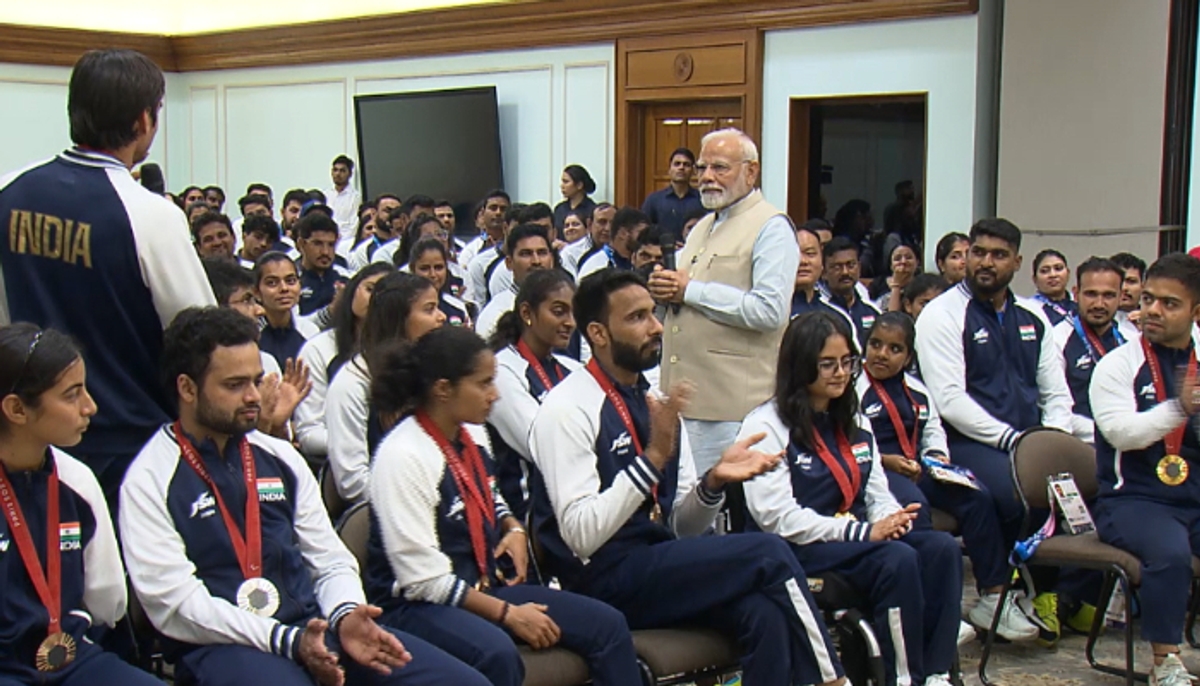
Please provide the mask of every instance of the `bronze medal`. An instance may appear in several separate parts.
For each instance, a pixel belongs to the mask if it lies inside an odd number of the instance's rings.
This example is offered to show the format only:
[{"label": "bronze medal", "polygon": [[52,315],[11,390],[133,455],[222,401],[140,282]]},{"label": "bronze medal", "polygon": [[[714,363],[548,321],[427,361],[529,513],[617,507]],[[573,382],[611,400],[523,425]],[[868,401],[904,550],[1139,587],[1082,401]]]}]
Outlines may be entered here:
[{"label": "bronze medal", "polygon": [[839,512],[833,516],[837,519],[847,519],[853,521],[857,521],[857,517],[852,513],[848,511]]},{"label": "bronze medal", "polygon": [[73,662],[76,656],[76,642],[70,635],[63,632],[55,632],[42,641],[36,652],[35,661],[37,670],[41,672],[55,672],[65,667]]},{"label": "bronze medal", "polygon": [[475,590],[480,592],[485,593],[489,592],[491,588],[491,583],[489,578],[485,576],[481,576],[479,580],[474,586]]},{"label": "bronze medal", "polygon": [[649,517],[651,521],[657,524],[661,524],[663,520],[663,512],[661,507],[658,502],[655,502],[651,508]]},{"label": "bronze medal", "polygon": [[1156,473],[1160,481],[1169,486],[1178,486],[1184,483],[1187,479],[1189,475],[1189,468],[1187,463],[1181,456],[1174,454],[1169,454],[1162,458],[1158,463],[1156,467]]}]

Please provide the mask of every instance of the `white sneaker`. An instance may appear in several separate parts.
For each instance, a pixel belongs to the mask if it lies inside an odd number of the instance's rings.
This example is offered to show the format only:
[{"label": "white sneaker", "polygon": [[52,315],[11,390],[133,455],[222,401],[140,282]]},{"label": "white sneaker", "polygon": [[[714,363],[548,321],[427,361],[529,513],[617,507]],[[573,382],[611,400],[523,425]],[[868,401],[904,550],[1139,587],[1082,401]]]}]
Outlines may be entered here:
[{"label": "white sneaker", "polygon": [[977,638],[977,631],[968,623],[964,621],[960,621],[960,625],[958,633],[957,644],[960,647],[964,646]]},{"label": "white sneaker", "polygon": [[924,683],[924,686],[953,686],[949,674],[936,674],[927,677]]},{"label": "white sneaker", "polygon": [[[1038,628],[1029,621],[1013,601],[1012,595],[1010,594],[1002,611],[1001,617],[995,632],[1001,637],[1010,641],[1022,641],[1036,639],[1039,633]],[[967,619],[978,629],[989,630],[999,602],[1000,593],[984,594],[976,605],[970,612]]]},{"label": "white sneaker", "polygon": [[1200,680],[1189,673],[1177,654],[1170,654],[1164,658],[1163,663],[1152,670],[1149,677],[1149,686],[1191,686]]}]

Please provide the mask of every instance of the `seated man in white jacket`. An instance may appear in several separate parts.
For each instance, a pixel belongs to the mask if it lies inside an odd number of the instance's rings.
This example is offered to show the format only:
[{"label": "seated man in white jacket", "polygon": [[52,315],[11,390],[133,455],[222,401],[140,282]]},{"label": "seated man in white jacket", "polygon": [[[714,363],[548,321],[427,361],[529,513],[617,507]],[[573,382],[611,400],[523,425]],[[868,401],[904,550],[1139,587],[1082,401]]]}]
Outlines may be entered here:
[{"label": "seated man in white jacket", "polygon": [[356,560],[339,539],[321,505],[319,489],[306,464],[289,444],[253,431],[259,417],[257,383],[262,376],[254,324],[230,309],[185,309],[164,333],[163,368],[179,407],[179,419],[156,433],[138,455],[121,488],[120,528],[131,582],[152,624],[166,636],[179,676],[205,686],[244,684],[248,678],[275,685],[309,686],[314,679],[323,684],[487,684],[480,675],[428,643],[374,623],[381,610],[366,603]]}]

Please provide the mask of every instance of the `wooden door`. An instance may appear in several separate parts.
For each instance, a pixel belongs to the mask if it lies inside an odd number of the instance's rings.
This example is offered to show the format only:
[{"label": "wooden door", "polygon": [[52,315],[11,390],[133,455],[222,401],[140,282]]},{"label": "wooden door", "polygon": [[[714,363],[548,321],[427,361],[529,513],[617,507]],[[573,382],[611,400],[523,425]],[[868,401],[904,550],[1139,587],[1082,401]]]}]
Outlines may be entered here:
[{"label": "wooden door", "polygon": [[[708,133],[719,129],[731,127],[742,128],[742,106],[740,100],[708,100],[703,101],[645,104],[642,118],[644,128],[641,167],[643,184],[641,198],[663,187],[669,182],[668,171],[671,153],[677,148],[686,147],[699,156],[701,139]],[[641,199],[634,199],[639,205]]]}]

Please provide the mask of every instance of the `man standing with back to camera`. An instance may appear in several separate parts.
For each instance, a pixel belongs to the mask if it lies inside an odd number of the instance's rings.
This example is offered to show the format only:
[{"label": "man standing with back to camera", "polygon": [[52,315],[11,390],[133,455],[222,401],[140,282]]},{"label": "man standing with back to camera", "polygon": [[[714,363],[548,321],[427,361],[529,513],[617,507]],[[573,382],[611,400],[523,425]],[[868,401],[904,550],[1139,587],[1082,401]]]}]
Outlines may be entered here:
[{"label": "man standing with back to camera", "polygon": [[687,378],[698,388],[683,415],[698,473],[702,474],[716,463],[724,450],[734,443],[742,419],[756,406],[772,397],[777,351],[787,323],[800,254],[791,220],[765,200],[756,186],[760,170],[756,145],[746,134],[733,128],[706,134],[696,166],[702,203],[711,212],[694,227],[678,257],[676,270],[655,269],[648,282],[651,293],[659,301],[673,303],[664,322],[661,387],[664,391]]},{"label": "man standing with back to camera", "polygon": [[0,180],[0,259],[5,295],[0,321],[27,321],[67,332],[82,344],[89,366],[89,389],[100,408],[75,453],[95,471],[112,508],[127,465],[158,426],[170,420],[170,403],[157,376],[163,329],[179,311],[189,306],[216,304],[191,240],[186,218],[170,201],[141,187],[129,170],[146,159],[155,135],[166,82],[161,71],[148,57],[130,50],[87,51],[73,67],[67,105],[73,146],[53,159]]}]

